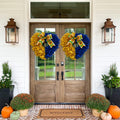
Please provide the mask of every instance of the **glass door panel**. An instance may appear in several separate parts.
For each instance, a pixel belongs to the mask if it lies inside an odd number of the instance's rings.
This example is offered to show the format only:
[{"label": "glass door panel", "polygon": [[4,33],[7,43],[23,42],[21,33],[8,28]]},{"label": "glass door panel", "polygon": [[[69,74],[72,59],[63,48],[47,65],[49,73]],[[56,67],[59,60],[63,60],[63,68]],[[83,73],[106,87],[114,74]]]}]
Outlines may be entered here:
[{"label": "glass door panel", "polygon": [[[45,60],[40,59],[40,58],[35,56],[35,80],[55,80],[55,61],[56,63],[55,53],[52,57]],[[39,33],[43,32],[50,33],[55,33],[55,28],[37,28],[36,27],[35,32],[41,32]],[[46,43],[45,45],[47,45]]]},{"label": "glass door panel", "polygon": [[55,61],[55,55],[51,56],[53,57],[47,59],[46,62],[46,77],[45,75],[46,80],[55,80],[55,63],[56,59]]},{"label": "glass door panel", "polygon": [[65,57],[65,80],[74,80],[75,73],[74,70],[74,61],[69,58],[70,57]]},{"label": "glass door panel", "polygon": [[84,56],[76,60],[75,64],[76,64],[75,76],[75,80],[85,80],[85,55],[82,55]]},{"label": "glass door panel", "polygon": [[[69,58],[65,56],[65,80],[85,80],[85,54],[80,58],[76,60],[77,61],[72,60]],[[65,28],[65,33],[68,33],[66,32],[70,33],[74,32],[77,33],[81,33],[86,34],[86,28]]]}]

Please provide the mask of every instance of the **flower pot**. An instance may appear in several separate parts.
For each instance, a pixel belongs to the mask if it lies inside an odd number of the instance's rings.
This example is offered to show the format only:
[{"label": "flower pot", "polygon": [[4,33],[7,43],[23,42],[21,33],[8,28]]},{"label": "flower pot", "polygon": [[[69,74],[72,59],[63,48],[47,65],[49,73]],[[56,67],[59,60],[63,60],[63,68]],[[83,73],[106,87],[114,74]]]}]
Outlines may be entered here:
[{"label": "flower pot", "polygon": [[96,109],[92,109],[92,112],[93,116],[97,117],[101,117],[100,116],[103,111],[100,111]]},{"label": "flower pot", "polygon": [[116,105],[120,107],[120,88],[109,88],[105,86],[105,95],[107,99],[112,103],[110,104]]},{"label": "flower pot", "polygon": [[28,114],[28,109],[23,109],[25,110],[19,110],[20,114],[21,117],[29,115]]},{"label": "flower pot", "polygon": [[10,104],[10,102],[13,97],[13,92],[14,86],[11,86],[11,88],[0,88],[0,115],[1,113],[2,108],[5,106],[5,103]]}]

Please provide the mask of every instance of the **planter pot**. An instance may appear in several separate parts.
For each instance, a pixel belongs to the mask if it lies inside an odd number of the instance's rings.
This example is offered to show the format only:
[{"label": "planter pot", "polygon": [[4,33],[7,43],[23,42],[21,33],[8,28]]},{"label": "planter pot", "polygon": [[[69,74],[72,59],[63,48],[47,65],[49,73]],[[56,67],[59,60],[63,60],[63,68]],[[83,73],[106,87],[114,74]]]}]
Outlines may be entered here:
[{"label": "planter pot", "polygon": [[97,117],[101,117],[100,116],[103,111],[100,111],[96,109],[92,109],[92,112],[93,116]]},{"label": "planter pot", "polygon": [[19,110],[20,114],[21,117],[29,115],[28,114],[28,109],[23,109],[25,110]]},{"label": "planter pot", "polygon": [[110,104],[116,105],[120,107],[120,88],[109,88],[105,86],[105,95],[107,99],[112,103]]},{"label": "planter pot", "polygon": [[12,101],[13,96],[13,92],[14,86],[12,84],[11,88],[0,88],[0,115],[1,113],[2,108],[5,106],[5,103],[10,104],[11,99]]}]

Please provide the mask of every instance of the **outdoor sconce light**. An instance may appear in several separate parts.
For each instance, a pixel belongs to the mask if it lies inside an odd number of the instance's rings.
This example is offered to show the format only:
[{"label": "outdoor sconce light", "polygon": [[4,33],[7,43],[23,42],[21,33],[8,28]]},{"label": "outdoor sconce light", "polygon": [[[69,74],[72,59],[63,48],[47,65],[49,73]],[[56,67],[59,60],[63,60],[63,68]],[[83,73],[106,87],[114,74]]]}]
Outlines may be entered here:
[{"label": "outdoor sconce light", "polygon": [[6,43],[13,43],[14,44],[19,43],[19,39],[18,30],[19,29],[16,25],[16,21],[15,23],[13,18],[10,18],[10,22],[9,20],[8,23],[5,27],[5,39]]},{"label": "outdoor sconce light", "polygon": [[106,18],[106,22],[105,22],[103,27],[102,28],[103,38],[102,39],[102,43],[115,43],[115,27],[117,27],[113,25],[113,23],[109,17],[107,20]]}]

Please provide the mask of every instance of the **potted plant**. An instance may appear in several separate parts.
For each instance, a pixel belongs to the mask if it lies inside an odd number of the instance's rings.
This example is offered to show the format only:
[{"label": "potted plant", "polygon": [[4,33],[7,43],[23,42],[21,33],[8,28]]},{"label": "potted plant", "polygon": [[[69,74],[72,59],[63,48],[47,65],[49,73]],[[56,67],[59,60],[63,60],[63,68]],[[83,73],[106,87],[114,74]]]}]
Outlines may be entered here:
[{"label": "potted plant", "polygon": [[19,111],[20,112],[20,116],[26,116],[28,113],[28,109],[32,107],[33,107],[34,103],[34,100],[32,96],[28,94],[24,93],[20,93],[22,94],[19,94],[13,98],[10,104],[11,107],[15,110]]},{"label": "potted plant", "polygon": [[102,75],[102,79],[104,84],[105,91],[105,95],[106,97],[111,103],[112,104],[118,105],[120,108],[120,77],[118,77],[118,74],[116,64],[112,64],[110,67],[110,69],[108,75]]},{"label": "potted plant", "polygon": [[5,106],[5,103],[9,104],[11,100],[13,97],[13,92],[14,86],[12,84],[11,75],[12,77],[12,72],[10,68],[9,67],[8,63],[6,61],[3,65],[2,63],[3,73],[3,74],[0,80],[0,115],[1,113],[2,108]]},{"label": "potted plant", "polygon": [[92,109],[92,114],[97,117],[100,117],[100,115],[103,111],[107,111],[108,107],[109,109],[110,103],[103,95],[97,94],[93,94],[89,96],[86,100],[86,104],[88,108]]}]

